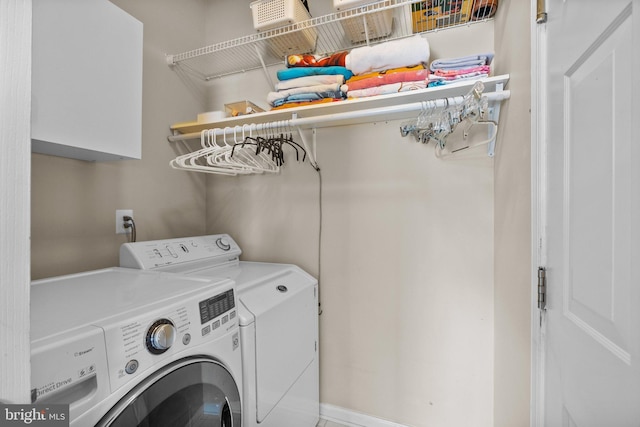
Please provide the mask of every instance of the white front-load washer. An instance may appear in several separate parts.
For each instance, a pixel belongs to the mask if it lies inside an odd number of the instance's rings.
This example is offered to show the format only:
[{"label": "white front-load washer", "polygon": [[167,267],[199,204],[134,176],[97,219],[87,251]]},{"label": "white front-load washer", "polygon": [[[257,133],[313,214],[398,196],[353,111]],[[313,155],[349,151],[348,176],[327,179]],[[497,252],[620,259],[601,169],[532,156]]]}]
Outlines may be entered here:
[{"label": "white front-load washer", "polygon": [[105,426],[126,426],[173,427],[203,425],[241,427],[242,366],[236,293],[232,280],[191,277],[159,272],[137,271],[118,267],[34,281],[31,287],[31,328],[32,402],[37,403],[61,403],[70,405],[70,425],[74,427]]},{"label": "white front-load washer", "polygon": [[243,363],[243,427],[315,427],[319,419],[318,294],[316,279],[295,265],[286,264],[240,261],[241,249],[228,234],[213,235],[123,244],[120,250],[120,267],[169,272],[196,277],[211,278],[220,277],[230,279],[236,283]]}]

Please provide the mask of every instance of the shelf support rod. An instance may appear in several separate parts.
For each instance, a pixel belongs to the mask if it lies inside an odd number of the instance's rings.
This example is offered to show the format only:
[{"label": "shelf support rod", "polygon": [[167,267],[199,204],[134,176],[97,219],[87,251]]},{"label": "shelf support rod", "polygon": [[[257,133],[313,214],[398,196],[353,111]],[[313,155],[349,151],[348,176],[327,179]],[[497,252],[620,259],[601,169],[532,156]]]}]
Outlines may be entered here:
[{"label": "shelf support rod", "polygon": [[[314,169],[319,170],[319,166],[316,159],[316,152],[317,142],[316,127],[312,128],[312,141],[310,147],[308,141],[302,129],[298,126],[295,126],[300,136],[300,138],[309,158],[310,163]],[[297,118],[297,113],[292,113],[292,124]]]},{"label": "shelf support rod", "polygon": [[370,46],[369,32],[367,22],[367,16],[365,15],[362,16],[366,41],[366,45],[369,46]]},{"label": "shelf support rod", "polygon": [[312,142],[310,147],[308,140],[305,135],[304,131],[300,127],[296,127],[300,136],[303,145],[306,151],[309,158],[310,163],[314,169],[319,170],[319,166],[316,159],[316,128],[312,128]]},{"label": "shelf support rod", "polygon": [[272,91],[275,87],[274,83],[269,74],[265,63],[262,55],[259,50],[258,45],[255,45],[254,47],[261,64],[267,80],[269,83]]}]

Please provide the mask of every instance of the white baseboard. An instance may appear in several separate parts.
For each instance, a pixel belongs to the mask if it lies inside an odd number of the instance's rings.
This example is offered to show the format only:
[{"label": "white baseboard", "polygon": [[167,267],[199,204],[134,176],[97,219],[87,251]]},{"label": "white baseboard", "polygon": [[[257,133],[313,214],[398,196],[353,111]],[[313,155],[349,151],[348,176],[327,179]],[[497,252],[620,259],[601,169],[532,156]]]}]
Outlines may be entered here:
[{"label": "white baseboard", "polygon": [[329,404],[320,403],[320,418],[342,424],[349,427],[408,427],[403,425],[392,422],[367,415]]}]

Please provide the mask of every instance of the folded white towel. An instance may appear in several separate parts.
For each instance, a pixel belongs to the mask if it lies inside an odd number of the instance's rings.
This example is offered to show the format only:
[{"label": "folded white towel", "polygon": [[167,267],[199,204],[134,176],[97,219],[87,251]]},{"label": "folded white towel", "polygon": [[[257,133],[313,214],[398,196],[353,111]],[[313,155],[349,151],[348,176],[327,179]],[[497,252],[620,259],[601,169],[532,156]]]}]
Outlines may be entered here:
[{"label": "folded white towel", "polygon": [[317,86],[315,85],[332,84],[338,83],[340,84],[344,83],[344,75],[314,75],[312,76],[308,76],[285,80],[277,82],[275,86],[275,91],[285,90],[300,87]]},{"label": "folded white towel", "polygon": [[371,72],[416,65],[423,63],[428,63],[430,54],[430,49],[428,41],[423,37],[419,35],[383,43],[373,46],[368,46],[356,48],[350,51],[345,60],[346,68],[352,71],[354,74],[359,75]]}]

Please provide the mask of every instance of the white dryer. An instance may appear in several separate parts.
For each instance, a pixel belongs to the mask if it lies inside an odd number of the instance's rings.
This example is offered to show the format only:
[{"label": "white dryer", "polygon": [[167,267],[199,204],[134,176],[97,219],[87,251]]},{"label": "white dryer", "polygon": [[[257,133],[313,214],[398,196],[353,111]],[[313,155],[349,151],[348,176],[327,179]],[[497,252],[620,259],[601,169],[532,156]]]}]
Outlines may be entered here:
[{"label": "white dryer", "polygon": [[235,281],[239,304],[238,308],[243,356],[243,427],[315,427],[319,419],[318,299],[316,279],[295,265],[240,261],[241,249],[229,235],[222,234],[175,239],[123,244],[120,251],[120,266],[139,269],[170,272],[205,278],[223,277]]},{"label": "white dryer", "polygon": [[31,285],[32,385],[32,399],[34,403],[64,403],[70,405],[70,425],[74,427],[99,426],[132,426],[174,427],[198,425],[241,426],[242,366],[237,305],[234,283],[226,278],[217,280],[119,268],[113,268],[35,281]]}]

